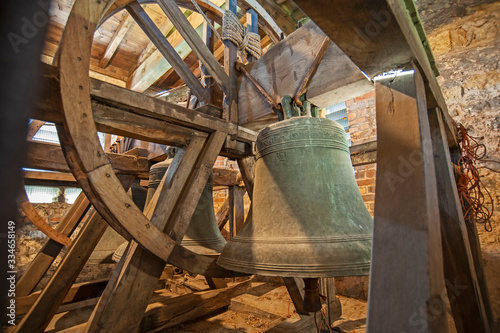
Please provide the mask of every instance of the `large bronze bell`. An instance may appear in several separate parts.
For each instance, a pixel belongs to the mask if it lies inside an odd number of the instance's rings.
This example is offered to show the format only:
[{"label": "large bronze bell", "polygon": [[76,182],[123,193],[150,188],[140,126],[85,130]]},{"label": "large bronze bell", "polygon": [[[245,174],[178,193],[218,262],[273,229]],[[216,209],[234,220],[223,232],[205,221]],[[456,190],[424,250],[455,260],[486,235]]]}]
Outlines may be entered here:
[{"label": "large bronze bell", "polygon": [[356,183],[345,132],[340,124],[328,119],[305,117],[295,117],[272,125],[262,130],[257,139],[257,155],[253,201],[252,218],[248,219],[238,234],[227,244],[218,260],[218,264],[226,269],[253,274],[307,278],[369,275],[372,238],[372,219],[365,206]]},{"label": "large bronze bell", "polygon": [[[213,175],[211,173],[203,191],[187,230],[183,239],[181,245],[194,252],[199,254],[210,255],[215,255],[220,253],[225,245],[226,241],[221,234],[218,228],[213,205]],[[148,197],[147,201],[149,202],[157,189],[161,180],[166,172],[172,160],[171,158],[152,166],[150,172],[150,179],[148,187]]]}]

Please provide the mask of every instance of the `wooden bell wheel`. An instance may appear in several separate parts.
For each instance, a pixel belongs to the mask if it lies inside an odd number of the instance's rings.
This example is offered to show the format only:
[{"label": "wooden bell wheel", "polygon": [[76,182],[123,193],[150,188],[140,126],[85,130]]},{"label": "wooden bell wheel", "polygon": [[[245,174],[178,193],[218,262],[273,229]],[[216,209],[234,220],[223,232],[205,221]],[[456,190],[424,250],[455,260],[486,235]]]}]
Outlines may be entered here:
[{"label": "wooden bell wheel", "polygon": [[[183,199],[185,203],[196,202],[191,195],[201,192],[200,186],[196,186],[194,182],[204,184],[214,162],[228,134],[235,134],[235,125],[220,120],[218,129],[211,128],[189,129],[189,136],[184,138],[186,153],[171,168],[180,170],[165,181],[168,186],[161,186],[144,215],[127,195],[109,163],[97,137],[90,96],[91,83],[89,75],[90,54],[94,32],[101,22],[123,8],[127,8],[139,25],[146,24],[145,13],[139,3],[146,3],[127,0],[108,1],[76,0],[66,25],[59,55],[59,75],[62,106],[64,117],[64,130],[60,130],[61,145],[73,173],[87,196],[96,209],[116,231],[129,240],[133,240],[162,260],[191,272],[216,277],[223,277],[241,275],[223,269],[217,266],[214,259],[196,254],[175,243],[182,238],[189,221],[186,217],[190,212],[173,207]],[[162,0],[158,2],[174,24],[182,26],[184,17],[175,2]],[[223,69],[212,56],[206,66],[212,71],[214,79],[224,88],[228,85],[228,78]],[[200,2],[206,10],[212,11],[220,18],[222,14],[220,9],[209,3]],[[196,87],[200,84],[195,77],[184,73],[184,82],[190,82]],[[185,40],[197,38],[188,32],[183,36]],[[182,184],[190,184],[192,191],[184,191]],[[169,234],[162,232],[166,225],[172,226]]]}]

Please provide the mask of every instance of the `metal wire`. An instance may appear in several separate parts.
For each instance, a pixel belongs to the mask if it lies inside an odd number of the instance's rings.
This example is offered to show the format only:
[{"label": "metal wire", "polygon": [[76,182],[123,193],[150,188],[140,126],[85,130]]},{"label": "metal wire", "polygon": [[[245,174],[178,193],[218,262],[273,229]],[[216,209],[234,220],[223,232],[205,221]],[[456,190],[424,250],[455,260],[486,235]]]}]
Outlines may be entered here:
[{"label": "metal wire", "polygon": [[[459,123],[458,127],[460,151],[461,156],[458,162],[459,168],[459,177],[457,184],[460,200],[464,214],[465,220],[471,223],[475,223],[484,224],[485,231],[492,232],[491,218],[494,212],[494,207],[492,197],[488,190],[481,181],[478,169],[475,165],[479,161],[483,161],[486,154],[486,146],[478,141],[479,138],[470,136],[463,125]],[[487,208],[491,205],[491,209]]]}]

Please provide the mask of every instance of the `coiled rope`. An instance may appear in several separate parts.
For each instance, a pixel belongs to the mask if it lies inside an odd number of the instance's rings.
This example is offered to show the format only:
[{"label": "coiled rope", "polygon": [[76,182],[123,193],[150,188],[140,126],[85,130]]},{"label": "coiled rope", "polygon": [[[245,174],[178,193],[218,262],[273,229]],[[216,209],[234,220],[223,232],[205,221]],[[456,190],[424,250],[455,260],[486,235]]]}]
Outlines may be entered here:
[{"label": "coiled rope", "polygon": [[222,20],[222,38],[220,35],[202,10],[196,2],[195,0],[191,0],[191,1],[197,10],[208,24],[218,39],[225,41],[228,40],[235,44],[240,52],[244,53],[247,52],[258,60],[261,56],[262,51],[261,46],[260,35],[249,31],[247,27],[243,26],[239,21],[237,15],[230,11],[225,11]]}]

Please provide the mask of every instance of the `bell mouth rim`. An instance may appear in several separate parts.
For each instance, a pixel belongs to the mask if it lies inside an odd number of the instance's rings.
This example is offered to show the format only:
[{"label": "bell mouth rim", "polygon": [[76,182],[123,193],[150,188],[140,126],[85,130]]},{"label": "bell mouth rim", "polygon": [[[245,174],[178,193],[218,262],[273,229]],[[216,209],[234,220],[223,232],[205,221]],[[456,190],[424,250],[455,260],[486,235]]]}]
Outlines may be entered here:
[{"label": "bell mouth rim", "polygon": [[261,263],[250,262],[227,258],[221,255],[217,261],[217,265],[229,270],[245,273],[267,276],[293,277],[310,278],[344,277],[355,276],[366,276],[370,275],[370,269],[371,265],[370,261],[352,264],[348,264],[316,265],[279,264]]}]

